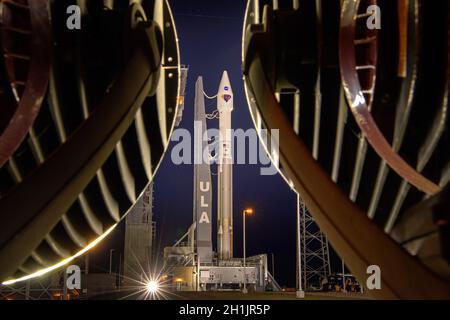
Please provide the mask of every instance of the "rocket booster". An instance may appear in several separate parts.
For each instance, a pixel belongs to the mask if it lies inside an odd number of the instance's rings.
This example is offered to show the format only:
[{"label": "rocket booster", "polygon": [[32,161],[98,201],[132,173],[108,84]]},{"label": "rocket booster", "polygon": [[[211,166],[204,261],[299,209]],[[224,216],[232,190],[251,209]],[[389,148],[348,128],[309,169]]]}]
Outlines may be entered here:
[{"label": "rocket booster", "polygon": [[227,71],[224,71],[218,92],[217,99],[217,108],[220,114],[219,123],[219,128],[220,134],[219,141],[218,184],[218,251],[219,259],[226,260],[233,258],[233,170],[232,172],[233,161],[231,123],[231,112],[233,111],[234,97]]}]

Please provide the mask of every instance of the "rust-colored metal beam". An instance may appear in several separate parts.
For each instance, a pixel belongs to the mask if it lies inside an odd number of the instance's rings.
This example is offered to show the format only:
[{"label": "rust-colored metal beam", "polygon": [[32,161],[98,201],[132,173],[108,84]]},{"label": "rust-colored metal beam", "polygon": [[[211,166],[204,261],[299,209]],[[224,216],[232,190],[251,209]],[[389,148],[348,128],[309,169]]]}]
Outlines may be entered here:
[{"label": "rust-colored metal beam", "polygon": [[266,28],[248,28],[246,30],[244,49],[244,67],[245,81],[250,103],[258,107],[260,113],[258,117],[269,129],[279,129],[279,156],[283,171],[304,200],[321,229],[327,236],[340,256],[345,260],[349,267],[364,286],[367,278],[367,268],[372,265],[380,266],[382,272],[381,276],[382,290],[367,290],[369,294],[378,299],[450,299],[450,284],[429,270],[417,259],[410,255],[362,212],[334,182],[319,164],[315,161],[307,147],[294,131],[291,123],[276,99],[262,59],[267,50]]},{"label": "rust-colored metal beam", "polygon": [[371,265],[379,265],[382,271],[382,290],[376,290],[368,291],[371,296],[382,299],[450,299],[450,285],[445,281],[424,267],[419,260],[411,256],[367,217],[330,178],[327,174],[313,158],[308,149],[291,128],[289,120],[280,112],[281,108],[276,100],[271,88],[266,79],[260,62],[257,58],[249,70],[248,82],[255,93],[256,101],[260,109],[262,118],[269,128],[280,128],[280,157],[283,168],[311,211],[315,220],[330,240],[334,247],[363,285],[367,277],[367,267]]},{"label": "rust-colored metal beam", "polygon": [[5,164],[18,148],[27,135],[35,120],[38,114],[45,97],[49,79],[50,66],[51,60],[50,52],[51,44],[51,30],[49,0],[32,0],[28,2],[31,24],[31,55],[30,66],[24,92],[20,100],[17,108],[8,125],[0,137],[0,168]]},{"label": "rust-colored metal beam", "polygon": [[366,100],[362,91],[356,68],[355,47],[355,18],[357,14],[360,0],[344,0],[342,7],[340,37],[340,49],[339,53],[340,57],[341,75],[344,90],[346,94],[348,103],[357,123],[367,140],[380,157],[400,176],[421,191],[431,195],[441,191],[440,187],[435,183],[418,172],[412,167],[398,154],[393,149],[386,139],[373,118],[367,104]]}]

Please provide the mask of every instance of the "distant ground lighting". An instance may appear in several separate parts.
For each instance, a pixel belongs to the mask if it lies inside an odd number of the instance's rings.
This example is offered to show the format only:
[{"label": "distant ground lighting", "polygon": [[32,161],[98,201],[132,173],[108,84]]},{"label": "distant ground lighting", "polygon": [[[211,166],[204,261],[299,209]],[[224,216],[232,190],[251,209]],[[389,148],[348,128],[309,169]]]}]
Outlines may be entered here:
[{"label": "distant ground lighting", "polygon": [[156,294],[159,290],[159,282],[154,280],[152,280],[147,283],[147,291],[151,294]]},{"label": "distant ground lighting", "polygon": [[155,270],[151,273],[149,265],[146,268],[139,264],[138,270],[132,270],[132,276],[125,276],[121,290],[125,295],[119,298],[119,300],[126,300],[130,299],[143,300],[168,300],[169,298],[178,296],[172,290],[171,278],[165,273],[163,274],[162,270],[158,271]]},{"label": "distant ground lighting", "polygon": [[115,224],[102,235],[94,241],[92,242],[83,249],[74,255],[68,258],[63,260],[56,264],[52,266],[38,271],[20,278],[6,281],[0,284],[4,286],[11,286],[17,283],[41,277],[59,269],[67,265],[74,260],[79,257],[83,255],[96,246],[105,238],[116,228],[118,224]]}]

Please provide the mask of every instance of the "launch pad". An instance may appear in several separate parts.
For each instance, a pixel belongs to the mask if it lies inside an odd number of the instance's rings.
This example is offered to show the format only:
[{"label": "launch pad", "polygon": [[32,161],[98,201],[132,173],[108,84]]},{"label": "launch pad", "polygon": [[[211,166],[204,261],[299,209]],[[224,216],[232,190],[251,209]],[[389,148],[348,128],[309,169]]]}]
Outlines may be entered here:
[{"label": "launch pad", "polygon": [[[243,258],[234,258],[226,260],[222,260],[215,258],[210,262],[201,262],[195,249],[195,239],[192,235],[192,229],[176,244],[172,247],[165,248],[164,253],[165,269],[167,270],[166,277],[166,283],[177,291],[237,291],[262,292],[267,290],[278,291],[279,287],[268,270],[267,255],[264,254],[246,258],[245,264]],[[214,256],[218,254],[213,252]],[[191,229],[195,228],[194,224]]]},{"label": "launch pad", "polygon": [[[173,246],[164,249],[164,259],[167,281],[177,291],[223,291],[227,290],[258,291],[265,291],[269,287],[275,291],[280,288],[269,272],[267,265],[267,255],[264,254],[246,258],[234,258],[233,253],[233,163],[231,116],[233,110],[234,96],[228,75],[226,70],[223,74],[217,95],[211,98],[204,93],[202,76],[198,78],[196,85],[195,107],[194,111],[195,135],[203,138],[194,141],[194,168],[193,223],[186,234]],[[216,140],[218,153],[216,158],[218,176],[217,191],[217,252],[213,252],[212,233],[212,199],[211,158],[209,142],[211,137],[208,136],[206,119],[211,119],[219,118],[219,136]],[[217,98],[217,110],[210,115],[206,114],[205,105],[205,97],[211,99]],[[205,160],[205,150],[207,155]]]}]

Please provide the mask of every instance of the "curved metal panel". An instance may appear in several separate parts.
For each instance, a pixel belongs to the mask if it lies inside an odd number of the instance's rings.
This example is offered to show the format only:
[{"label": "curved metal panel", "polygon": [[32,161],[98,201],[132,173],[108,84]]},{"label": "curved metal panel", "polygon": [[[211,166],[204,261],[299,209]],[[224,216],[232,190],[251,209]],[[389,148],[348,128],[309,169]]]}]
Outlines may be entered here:
[{"label": "curved metal panel", "polygon": [[342,80],[350,108],[361,130],[368,141],[381,158],[385,160],[388,165],[403,178],[420,190],[428,194],[435,194],[441,190],[439,186],[419,173],[414,169],[401,157],[395,152],[378,127],[370,112],[369,108],[358,78],[355,56],[355,22],[360,1],[358,0],[344,0],[342,8],[340,40],[340,60]]},{"label": "curved metal panel", "polygon": [[49,79],[50,63],[50,58],[49,54],[51,43],[49,0],[41,0],[39,1],[28,1],[31,25],[31,52],[33,57],[30,61],[29,70],[24,92],[20,99],[16,110],[8,125],[0,137],[0,168],[4,165],[17,149],[28,133],[39,112],[41,106],[45,97]]}]

